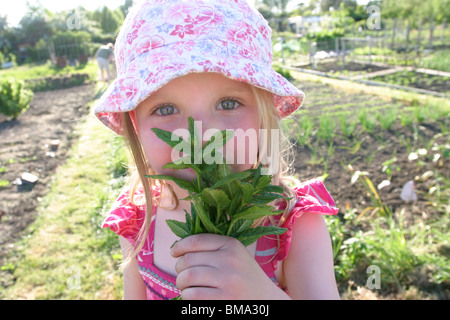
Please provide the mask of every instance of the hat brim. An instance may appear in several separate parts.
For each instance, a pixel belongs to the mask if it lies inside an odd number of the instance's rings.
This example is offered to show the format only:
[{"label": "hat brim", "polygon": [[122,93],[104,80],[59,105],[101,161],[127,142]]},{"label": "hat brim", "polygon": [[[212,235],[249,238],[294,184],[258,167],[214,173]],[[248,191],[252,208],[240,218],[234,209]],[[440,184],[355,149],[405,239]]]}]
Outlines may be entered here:
[{"label": "hat brim", "polygon": [[198,57],[188,50],[178,50],[175,44],[153,49],[149,52],[143,52],[127,65],[125,70],[113,81],[96,104],[95,113],[98,119],[117,134],[123,135],[122,122],[122,113],[135,109],[139,104],[165,85],[176,78],[193,73],[215,72],[223,75],[230,79],[247,83],[251,85],[268,91],[272,93],[275,107],[281,119],[288,116],[300,107],[304,99],[305,94],[272,68],[255,64],[250,57],[239,55],[239,59],[228,56],[212,55],[207,61],[202,57]]}]

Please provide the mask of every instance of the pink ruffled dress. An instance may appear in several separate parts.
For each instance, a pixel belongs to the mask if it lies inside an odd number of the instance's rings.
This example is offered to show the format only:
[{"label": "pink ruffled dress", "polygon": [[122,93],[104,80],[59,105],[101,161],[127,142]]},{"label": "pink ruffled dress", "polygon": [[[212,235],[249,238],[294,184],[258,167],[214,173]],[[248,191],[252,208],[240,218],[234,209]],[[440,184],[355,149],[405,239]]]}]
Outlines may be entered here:
[{"label": "pink ruffled dress", "polygon": [[[275,236],[264,236],[257,241],[255,259],[270,279],[279,286],[275,273],[278,262],[284,260],[288,254],[291,242],[292,230],[295,220],[305,213],[310,213],[328,215],[336,215],[338,211],[334,201],[321,181],[317,180],[311,180],[302,183],[293,188],[297,194],[297,203],[282,226],[288,230],[277,239]],[[153,249],[155,218],[157,207],[153,206],[152,210],[153,218],[148,236],[142,249],[137,257],[138,268],[147,289],[147,300],[164,300],[173,298],[179,295],[180,291],[176,286],[176,279],[156,268],[153,262]],[[103,228],[109,228],[114,232],[128,240],[131,244],[135,246],[135,239],[139,231],[145,216],[145,206],[138,206],[131,203],[126,189],[119,197],[102,225]],[[159,196],[159,188],[153,188],[153,196]],[[279,211],[284,209],[286,205],[282,202],[278,207]],[[279,221],[280,216],[275,216],[275,223]]]}]

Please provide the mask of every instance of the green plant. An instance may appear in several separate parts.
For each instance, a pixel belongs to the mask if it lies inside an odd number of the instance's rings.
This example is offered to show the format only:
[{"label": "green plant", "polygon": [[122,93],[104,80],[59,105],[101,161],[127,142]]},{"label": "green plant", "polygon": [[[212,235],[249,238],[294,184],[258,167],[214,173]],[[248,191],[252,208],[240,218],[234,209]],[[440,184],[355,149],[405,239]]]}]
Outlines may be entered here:
[{"label": "green plant", "polygon": [[332,119],[330,114],[328,114],[319,118],[319,128],[317,132],[317,136],[321,139],[325,141],[331,141],[333,137],[335,128],[335,123]]},{"label": "green plant", "polygon": [[385,109],[380,112],[377,113],[376,117],[378,120],[380,124],[383,129],[388,130],[394,125],[397,119],[398,114],[398,110],[396,107],[392,107],[387,109]]},{"label": "green plant", "polygon": [[[180,145],[187,146],[189,150],[182,149],[188,155],[174,162],[166,164],[162,168],[181,169],[192,168],[198,177],[191,182],[168,175],[150,175],[145,177],[174,181],[179,187],[188,191],[189,196],[181,200],[191,200],[190,214],[185,210],[185,222],[174,220],[165,220],[173,233],[182,239],[191,235],[203,233],[211,233],[229,236],[238,239],[243,245],[248,246],[264,235],[278,235],[284,233],[287,229],[275,226],[253,226],[256,220],[272,215],[280,214],[284,210],[276,210],[268,204],[278,199],[291,199],[281,195],[285,190],[280,186],[271,185],[272,175],[262,175],[262,163],[255,169],[250,169],[240,172],[232,173],[221,154],[215,150],[224,146],[233,136],[230,131],[224,130],[214,135],[200,148],[200,139],[195,132],[193,117],[188,118],[190,136],[187,142],[170,132],[157,128],[151,129],[157,136],[173,148],[180,151]],[[217,156],[222,160],[208,163]],[[208,150],[212,151],[210,155],[205,156]],[[175,300],[182,299],[179,295]]]},{"label": "green plant", "polygon": [[8,187],[10,184],[10,182],[6,180],[0,180],[0,188]]},{"label": "green plant", "polygon": [[355,130],[357,125],[357,121],[353,119],[348,123],[347,121],[348,119],[348,115],[344,114],[340,113],[342,114],[339,114],[338,118],[342,133],[344,136],[349,137],[353,134]]},{"label": "green plant", "polygon": [[397,159],[394,155],[394,157],[384,162],[383,163],[382,172],[386,173],[388,175],[388,179],[391,180],[393,175],[393,171],[396,170],[397,172],[401,170],[399,166],[396,164],[397,160]]},{"label": "green plant", "polygon": [[359,217],[362,217],[367,211],[372,211],[371,215],[372,215],[378,212],[383,216],[390,216],[392,215],[391,211],[388,206],[384,205],[374,185],[368,176],[368,172],[364,171],[365,172],[357,171],[352,175],[351,182],[353,185],[357,181],[361,181],[367,192],[372,202],[372,206],[367,207],[360,213]]},{"label": "green plant", "polygon": [[300,127],[298,130],[297,137],[297,141],[298,141],[300,145],[304,146],[309,144],[311,135],[313,133],[314,121],[312,117],[304,116],[300,121],[299,123]]},{"label": "green plant", "polygon": [[30,103],[33,98],[33,91],[26,89],[23,81],[13,79],[9,79],[0,83],[0,113],[15,119],[22,113],[28,109]]},{"label": "green plant", "polygon": [[289,70],[284,69],[280,67],[275,67],[274,70],[278,73],[280,74],[288,80],[291,81],[295,80],[294,79],[289,71]]},{"label": "green plant", "polygon": [[[389,216],[379,220],[375,220],[374,232],[366,237],[365,241],[369,248],[371,255],[370,259],[372,264],[379,266],[381,270],[381,283],[392,284],[397,285],[399,291],[403,291],[402,284],[407,282],[412,270],[421,264],[421,262],[411,249],[407,241],[407,235],[403,227],[402,215],[400,213],[398,223],[393,217]],[[381,227],[387,223],[387,228]]]},{"label": "green plant", "polygon": [[414,119],[414,115],[412,113],[406,112],[402,112],[399,117],[401,122],[402,126],[407,127],[411,125],[413,123]]},{"label": "green plant", "polygon": [[115,137],[110,143],[111,156],[108,161],[108,166],[114,178],[118,178],[126,176],[127,172],[128,156],[124,147],[125,142],[124,142],[122,137]]},{"label": "green plant", "polygon": [[348,211],[341,220],[339,217],[326,217],[325,221],[329,230],[332,244],[335,270],[336,277],[339,282],[346,282],[356,270],[361,263],[364,263],[367,252],[367,246],[364,241],[365,237],[361,230],[356,230],[352,224],[355,220],[355,209]]},{"label": "green plant", "polygon": [[413,112],[414,116],[418,123],[421,123],[428,119],[428,108],[419,106],[416,106],[413,110]]},{"label": "green plant", "polygon": [[375,121],[373,116],[368,114],[368,113],[366,109],[362,109],[358,114],[358,118],[363,128],[369,133],[373,133],[373,132],[375,128]]},{"label": "green plant", "polygon": [[[282,213],[267,204],[278,199],[289,199],[281,195],[283,188],[279,186],[271,185],[272,175],[262,175],[262,163],[255,169],[250,169],[235,173],[231,172],[221,154],[215,150],[223,146],[233,135],[230,131],[224,130],[214,135],[210,140],[200,147],[199,137],[195,134],[193,117],[188,117],[190,137],[187,142],[175,136],[171,132],[156,128],[151,129],[157,136],[172,147],[178,150],[183,143],[191,149],[188,155],[174,162],[166,164],[162,168],[181,169],[192,168],[198,177],[191,182],[167,175],[151,175],[146,177],[173,181],[180,187],[188,191],[190,195],[182,200],[191,200],[191,214],[186,213],[186,221],[167,220],[168,225],[175,234],[181,238],[200,233],[212,233],[230,236],[237,239],[246,246],[250,245],[260,237],[266,235],[283,233],[286,229],[273,226],[260,226],[252,228],[254,221],[269,215]],[[211,157],[219,156],[223,161],[215,161],[211,164],[206,154],[208,150],[212,151]],[[197,159],[201,156],[201,161],[193,161]],[[179,141],[173,141],[174,137]]]}]

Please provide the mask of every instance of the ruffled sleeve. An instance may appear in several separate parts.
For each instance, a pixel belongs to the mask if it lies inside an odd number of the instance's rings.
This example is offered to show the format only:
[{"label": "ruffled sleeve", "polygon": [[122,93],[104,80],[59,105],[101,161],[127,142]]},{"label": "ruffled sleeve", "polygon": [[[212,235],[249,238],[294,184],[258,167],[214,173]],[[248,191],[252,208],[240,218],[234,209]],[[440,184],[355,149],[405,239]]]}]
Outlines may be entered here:
[{"label": "ruffled sleeve", "polygon": [[136,205],[131,202],[129,194],[129,189],[125,188],[121,193],[113,205],[110,211],[102,224],[102,228],[109,228],[117,234],[125,238],[133,245],[134,245],[136,237],[144,221],[146,212],[145,205],[141,206]]},{"label": "ruffled sleeve", "polygon": [[311,213],[325,215],[335,215],[338,213],[339,209],[335,207],[335,203],[322,181],[318,180],[311,180],[301,183],[293,188],[297,195],[297,201],[289,216],[287,217],[286,221],[282,223],[282,227],[287,228],[287,231],[280,236],[280,246],[273,262],[284,260],[287,256],[290,247],[292,235],[292,229],[295,221],[305,213]]}]

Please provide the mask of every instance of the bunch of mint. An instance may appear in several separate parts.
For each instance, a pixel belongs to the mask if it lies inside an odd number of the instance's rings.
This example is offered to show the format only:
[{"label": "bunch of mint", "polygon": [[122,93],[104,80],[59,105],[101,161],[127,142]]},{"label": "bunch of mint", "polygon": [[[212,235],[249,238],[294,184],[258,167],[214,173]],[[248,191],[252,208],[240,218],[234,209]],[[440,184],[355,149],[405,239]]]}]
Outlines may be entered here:
[{"label": "bunch of mint", "polygon": [[[178,151],[182,151],[187,155],[174,162],[168,163],[162,168],[181,169],[193,168],[197,176],[192,182],[166,175],[149,175],[150,178],[174,181],[179,187],[188,191],[190,195],[183,200],[191,200],[191,210],[190,214],[185,210],[185,222],[174,220],[167,220],[167,224],[174,233],[182,239],[191,235],[203,233],[210,233],[229,236],[237,239],[246,247],[261,237],[267,235],[278,235],[284,233],[287,229],[274,226],[262,226],[252,227],[255,220],[266,216],[279,214],[284,210],[278,211],[268,204],[277,199],[291,199],[282,195],[284,189],[280,186],[271,185],[272,175],[261,175],[261,164],[255,169],[250,169],[240,172],[232,173],[221,153],[215,151],[225,145],[227,141],[233,137],[233,133],[229,130],[224,130],[216,133],[201,147],[200,139],[196,131],[193,117],[188,117],[189,137],[186,141],[168,131],[157,128],[151,129],[159,138]],[[221,157],[222,161],[212,161],[217,156]]]}]

